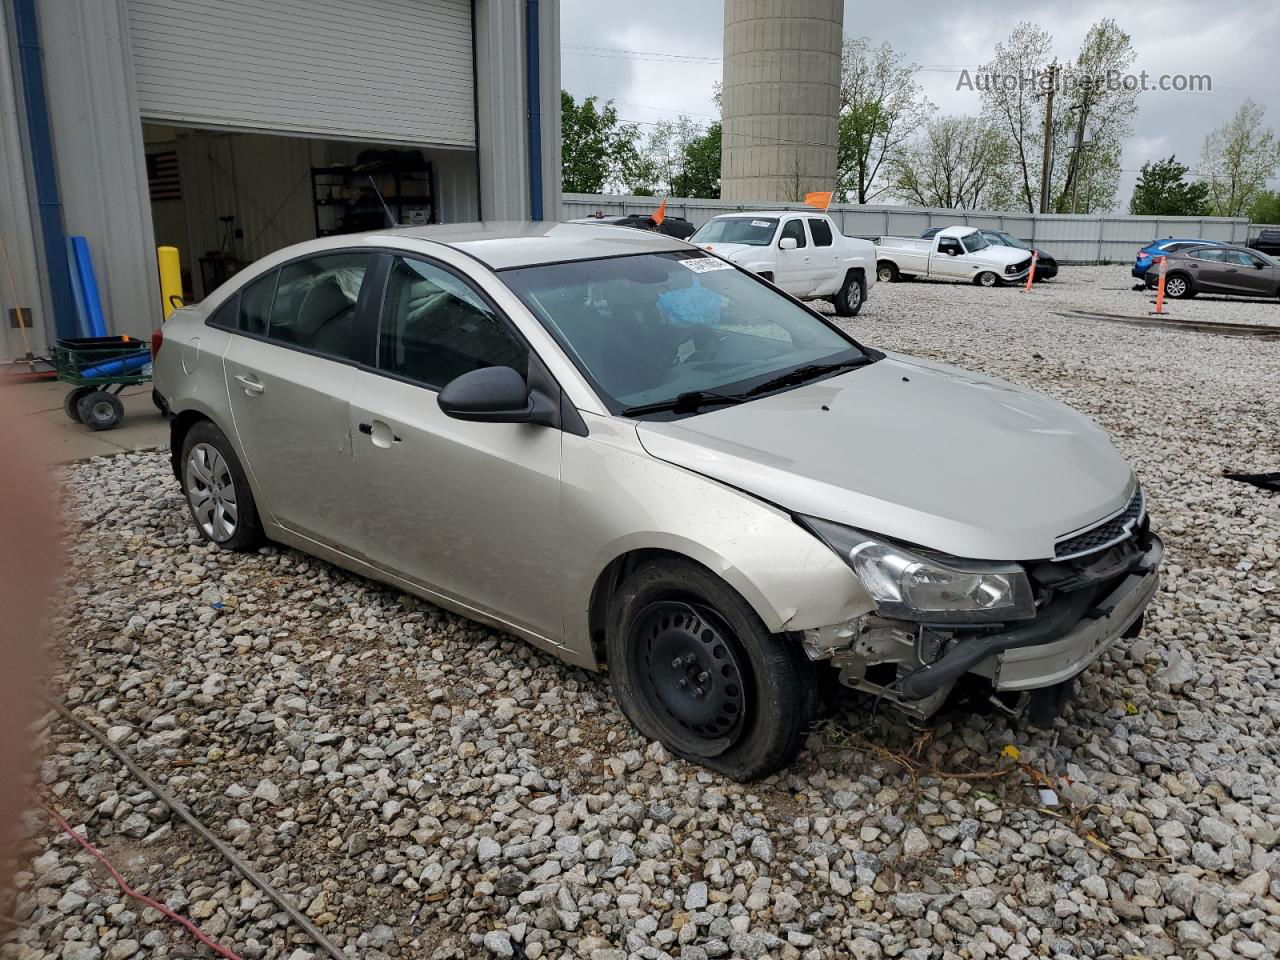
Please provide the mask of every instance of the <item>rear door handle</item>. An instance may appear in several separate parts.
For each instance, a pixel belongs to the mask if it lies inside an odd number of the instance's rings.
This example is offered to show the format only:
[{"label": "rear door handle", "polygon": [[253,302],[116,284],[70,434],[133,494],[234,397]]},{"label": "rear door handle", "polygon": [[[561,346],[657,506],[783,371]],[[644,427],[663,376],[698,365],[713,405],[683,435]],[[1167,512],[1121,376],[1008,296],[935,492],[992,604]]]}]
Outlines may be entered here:
[{"label": "rear door handle", "polygon": [[264,393],[265,387],[262,383],[251,376],[245,375],[236,375],[235,378],[237,382],[241,384],[246,394],[251,395],[259,395]]}]

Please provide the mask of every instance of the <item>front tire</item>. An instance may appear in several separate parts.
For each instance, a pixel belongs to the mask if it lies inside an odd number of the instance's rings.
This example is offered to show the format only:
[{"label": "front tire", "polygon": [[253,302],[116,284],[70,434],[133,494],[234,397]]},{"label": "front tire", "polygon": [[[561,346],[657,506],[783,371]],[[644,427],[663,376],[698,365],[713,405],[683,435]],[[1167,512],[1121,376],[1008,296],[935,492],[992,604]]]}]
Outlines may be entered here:
[{"label": "front tire", "polygon": [[770,633],[749,605],[721,580],[691,561],[674,558],[645,562],[626,579],[612,600],[606,643],[611,682],[622,711],[645,736],[661,741],[672,753],[708,767],[740,782],[762,778],[788,764],[798,753],[816,704],[815,670],[797,641]]},{"label": "front tire", "polygon": [[833,299],[833,304],[836,314],[841,317],[853,317],[858,315],[865,299],[865,290],[861,276],[851,273],[846,279],[843,286]]},{"label": "front tire", "polygon": [[999,277],[993,271],[983,271],[976,276],[975,281],[978,285],[989,288],[996,286],[999,282]]},{"label": "front tire", "polygon": [[103,431],[113,429],[119,424],[123,417],[123,405],[117,396],[106,391],[94,389],[85,394],[78,400],[77,409],[80,421],[95,431]]},{"label": "front tire", "polygon": [[202,421],[191,427],[184,439],[182,451],[182,487],[192,518],[203,537],[225,549],[241,551],[254,549],[263,537],[255,501],[244,472],[226,436],[210,421]]}]

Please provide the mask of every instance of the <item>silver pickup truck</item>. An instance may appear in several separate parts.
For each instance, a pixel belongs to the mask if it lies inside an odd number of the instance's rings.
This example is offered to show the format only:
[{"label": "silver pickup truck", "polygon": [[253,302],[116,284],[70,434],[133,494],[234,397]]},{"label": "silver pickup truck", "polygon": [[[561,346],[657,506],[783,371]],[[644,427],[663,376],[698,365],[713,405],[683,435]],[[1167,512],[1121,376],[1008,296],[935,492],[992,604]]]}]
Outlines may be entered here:
[{"label": "silver pickup truck", "polygon": [[876,245],[877,279],[883,283],[916,277],[971,282],[988,287],[1025,280],[1031,264],[1031,253],[1023,249],[991,244],[975,227],[953,226],[944,229],[931,238],[882,237]]}]

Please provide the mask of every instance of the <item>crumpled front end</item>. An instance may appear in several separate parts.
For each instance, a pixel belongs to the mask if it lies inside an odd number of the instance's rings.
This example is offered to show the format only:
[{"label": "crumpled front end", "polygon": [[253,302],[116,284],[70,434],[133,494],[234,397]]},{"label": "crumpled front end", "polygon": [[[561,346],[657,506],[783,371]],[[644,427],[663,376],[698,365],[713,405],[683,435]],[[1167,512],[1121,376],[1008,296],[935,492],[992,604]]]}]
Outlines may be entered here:
[{"label": "crumpled front end", "polygon": [[1135,636],[1141,628],[1146,608],[1157,590],[1163,543],[1151,530],[1140,489],[1120,512],[1086,529],[1060,537],[1055,558],[1023,564],[1036,597],[1035,616],[1025,620],[976,626],[921,623],[869,615],[834,627],[805,631],[806,648],[812,658],[828,660],[844,685],[880,696],[916,716],[926,717],[938,709],[961,677],[971,675],[986,680],[993,692],[1021,692],[1057,687],[1076,677],[1120,638]]}]

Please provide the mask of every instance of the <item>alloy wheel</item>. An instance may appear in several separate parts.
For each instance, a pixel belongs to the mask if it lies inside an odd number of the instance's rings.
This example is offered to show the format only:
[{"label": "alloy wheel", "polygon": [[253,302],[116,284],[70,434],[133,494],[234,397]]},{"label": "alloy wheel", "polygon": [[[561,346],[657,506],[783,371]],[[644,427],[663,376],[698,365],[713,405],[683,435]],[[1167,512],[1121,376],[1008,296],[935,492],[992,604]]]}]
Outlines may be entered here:
[{"label": "alloy wheel", "polygon": [[1179,277],[1166,278],[1165,291],[1171,297],[1178,298],[1184,295],[1187,289],[1187,283],[1183,278]]},{"label": "alloy wheel", "polygon": [[635,619],[629,649],[640,698],[659,721],[672,742],[691,754],[707,757],[717,756],[735,743],[741,733],[746,711],[746,693],[750,680],[729,629],[714,611],[702,605],[681,602],[661,601],[646,606]]},{"label": "alloy wheel", "polygon": [[237,490],[226,459],[213,445],[199,442],[191,448],[187,463],[187,495],[197,522],[206,536],[217,543],[224,543],[235,535],[238,522]]}]

